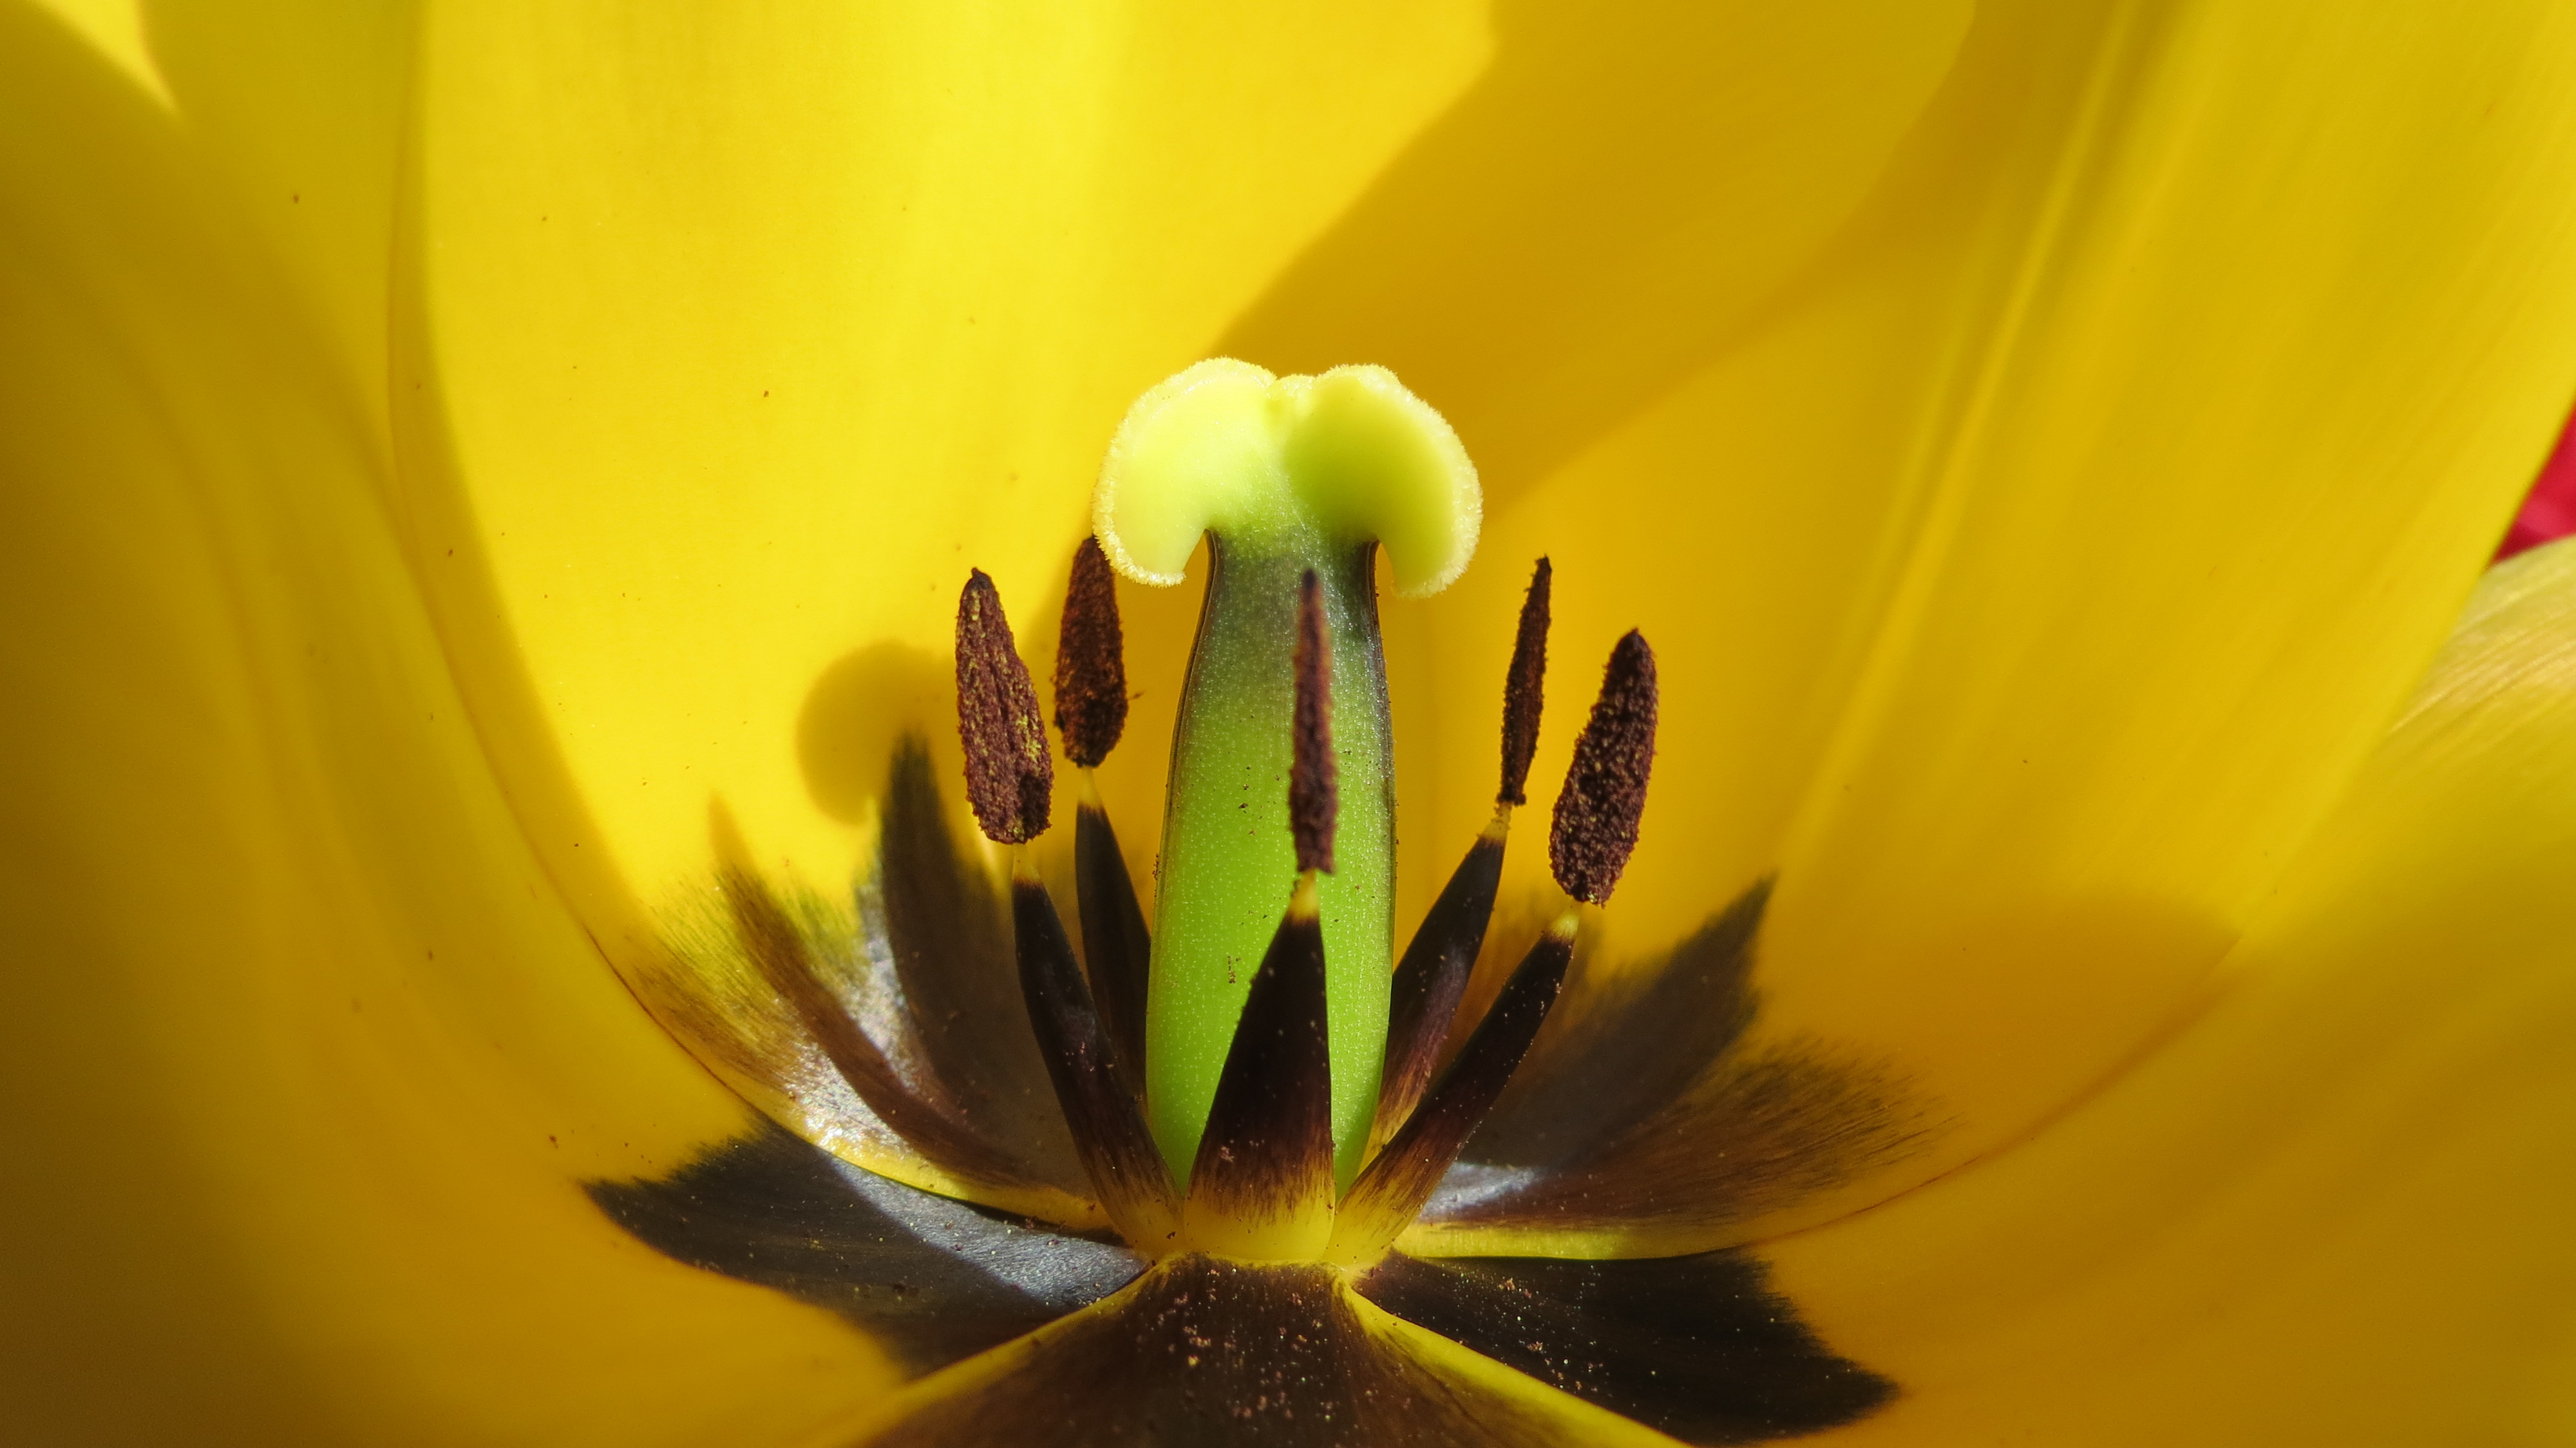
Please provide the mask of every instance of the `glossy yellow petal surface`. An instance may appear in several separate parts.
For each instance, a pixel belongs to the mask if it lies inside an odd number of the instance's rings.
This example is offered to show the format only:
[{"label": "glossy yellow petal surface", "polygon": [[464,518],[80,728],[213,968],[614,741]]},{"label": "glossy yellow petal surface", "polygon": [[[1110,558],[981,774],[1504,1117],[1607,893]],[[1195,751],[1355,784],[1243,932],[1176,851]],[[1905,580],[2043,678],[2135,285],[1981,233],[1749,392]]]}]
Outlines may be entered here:
[{"label": "glossy yellow petal surface", "polygon": [[399,548],[369,403],[281,273],[289,264],[175,116],[44,16],[0,8],[0,388],[0,509],[12,559],[0,575],[1,756],[12,826],[0,893],[11,928],[3,1064],[10,1104],[0,1392],[16,1442],[636,1443],[785,1434],[871,1394],[886,1373],[876,1352],[823,1315],[657,1258],[602,1218],[578,1190],[581,1177],[663,1170],[742,1119],[742,1108],[635,1011],[549,882],[491,776]]},{"label": "glossy yellow petal surface", "polygon": [[[2002,7],[1982,11],[1944,90],[1836,247],[1709,365],[1488,521],[1488,558],[1551,552],[1558,573],[1558,658],[1580,658],[1632,623],[1657,641],[1668,703],[1641,850],[1608,921],[1614,955],[1669,942],[1764,872],[1779,871],[1761,979],[1772,1038],[1821,1038],[1910,1075],[1949,1127],[1918,1178],[2010,1138],[2098,1081],[2208,998],[2220,960],[2400,701],[2469,587],[2576,387],[2576,34],[2554,6],[2385,7],[2328,16],[2272,6]],[[1471,574],[1430,653],[1444,739],[1487,737],[1517,579]],[[1448,745],[1434,829],[1461,839],[1482,814],[1488,754]],[[1535,773],[1549,779],[1573,732],[1559,723]]]},{"label": "glossy yellow petal surface", "polygon": [[[1138,392],[1198,356],[1228,318],[1474,70],[1485,42],[1470,5],[1359,6],[1255,19],[1193,6],[1029,5],[1010,12],[814,4],[744,15],[463,3],[432,16],[423,86],[427,361],[444,380],[455,462],[474,508],[463,551],[487,551],[536,694],[602,834],[622,871],[647,898],[704,873],[706,804],[721,795],[767,863],[834,891],[848,879],[896,731],[918,726],[953,760],[946,663],[955,594],[971,565],[993,574],[1025,640],[1045,640],[1107,438]],[[1163,761],[1130,743],[1104,772],[1158,791]],[[1123,813],[1149,853],[1151,812]],[[570,856],[577,841],[544,836],[539,849]]]},{"label": "glossy yellow petal surface", "polygon": [[1777,1283],[1835,1346],[1899,1380],[1907,1394],[1881,1418],[1830,1441],[1919,1445],[2011,1442],[2324,1444],[2557,1442],[2576,1407],[2576,1251],[2564,1226],[2576,1209],[2576,893],[2576,548],[2562,542],[2496,569],[2426,683],[2238,949],[2238,990],[2136,1070],[2028,1143],[1870,1213],[1771,1245]]}]

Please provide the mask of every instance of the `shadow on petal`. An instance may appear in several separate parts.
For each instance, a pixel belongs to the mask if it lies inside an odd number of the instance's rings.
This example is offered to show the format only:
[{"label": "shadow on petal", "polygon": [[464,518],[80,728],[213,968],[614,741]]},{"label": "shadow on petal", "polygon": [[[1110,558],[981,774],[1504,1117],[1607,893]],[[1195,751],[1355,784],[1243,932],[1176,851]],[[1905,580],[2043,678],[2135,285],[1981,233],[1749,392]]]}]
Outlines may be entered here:
[{"label": "shadow on petal", "polygon": [[1947,74],[1972,13],[1967,6],[1848,0],[1800,6],[1738,1],[1704,6],[1577,13],[1517,2],[1495,6],[1496,60],[1474,89],[1426,131],[1219,341],[1215,350],[1295,372],[1361,359],[1386,363],[1439,405],[1477,451],[1491,508],[1501,508],[1582,444],[1711,356],[1858,208]]},{"label": "shadow on petal", "polygon": [[895,640],[883,640],[843,655],[824,670],[808,690],[796,724],[797,758],[809,793],[817,808],[847,826],[870,823],[888,790],[888,763],[908,736],[940,752],[932,761],[932,777],[959,778],[963,767],[955,740],[953,663],[930,652]]}]

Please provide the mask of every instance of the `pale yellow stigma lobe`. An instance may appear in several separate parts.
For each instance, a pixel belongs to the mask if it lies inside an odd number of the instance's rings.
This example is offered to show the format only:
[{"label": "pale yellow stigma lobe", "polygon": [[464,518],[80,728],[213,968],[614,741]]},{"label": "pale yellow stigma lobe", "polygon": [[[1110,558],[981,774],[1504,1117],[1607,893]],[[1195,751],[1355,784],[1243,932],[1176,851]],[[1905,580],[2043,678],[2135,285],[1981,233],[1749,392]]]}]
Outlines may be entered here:
[{"label": "pale yellow stigma lobe", "polygon": [[1396,592],[1409,598],[1439,593],[1459,576],[1473,555],[1481,524],[1481,492],[1474,466],[1448,423],[1381,366],[1342,366],[1315,376],[1282,376],[1234,359],[1210,359],[1191,366],[1148,391],[1130,410],[1111,443],[1094,496],[1093,530],[1113,567],[1136,582],[1165,587],[1181,582],[1191,553],[1206,532],[1249,541],[1267,535],[1318,532],[1339,542],[1379,542],[1388,556]]}]

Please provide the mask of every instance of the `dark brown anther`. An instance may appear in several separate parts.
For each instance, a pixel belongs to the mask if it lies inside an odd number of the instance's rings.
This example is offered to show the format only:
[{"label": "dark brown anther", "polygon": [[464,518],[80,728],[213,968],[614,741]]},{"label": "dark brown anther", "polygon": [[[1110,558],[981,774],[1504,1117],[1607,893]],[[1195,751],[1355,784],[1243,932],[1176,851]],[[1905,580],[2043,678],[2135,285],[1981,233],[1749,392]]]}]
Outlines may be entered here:
[{"label": "dark brown anther", "polygon": [[1115,590],[1115,574],[1096,538],[1086,537],[1074,556],[1060,627],[1058,651],[1052,681],[1056,723],[1069,761],[1089,769],[1102,763],[1121,737],[1128,707],[1123,660],[1123,638]]},{"label": "dark brown anther", "polygon": [[1636,843],[1654,754],[1657,713],[1657,683],[1653,652],[1640,632],[1632,630],[1615,645],[1599,695],[1576,747],[1569,774],[1555,804],[1550,845],[1551,868],[1560,887],[1580,901],[1597,905],[1607,902]]},{"label": "dark brown anther", "polygon": [[1330,873],[1334,867],[1334,840],[1337,811],[1337,763],[1333,748],[1330,695],[1332,671],[1331,640],[1326,627],[1319,578],[1311,568],[1302,574],[1293,659],[1295,690],[1290,797],[1290,816],[1298,870]]},{"label": "dark brown anther", "polygon": [[1552,577],[1551,561],[1543,556],[1537,560],[1519,617],[1515,641],[1506,680],[1502,741],[1502,777],[1496,803],[1518,806],[1526,803],[1525,784],[1537,744],[1542,711]]},{"label": "dark brown anther", "polygon": [[996,843],[1023,843],[1043,832],[1048,825],[1053,770],[1040,707],[991,579],[979,569],[972,571],[959,601],[955,651],[960,732],[964,747],[969,798],[982,831]]}]

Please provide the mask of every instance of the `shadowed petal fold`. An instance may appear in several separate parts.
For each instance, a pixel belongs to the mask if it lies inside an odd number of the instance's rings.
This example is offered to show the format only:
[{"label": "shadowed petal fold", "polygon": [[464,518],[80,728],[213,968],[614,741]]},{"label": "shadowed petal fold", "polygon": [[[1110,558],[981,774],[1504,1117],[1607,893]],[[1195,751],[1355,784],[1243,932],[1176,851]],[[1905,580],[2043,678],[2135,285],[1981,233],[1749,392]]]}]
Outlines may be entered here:
[{"label": "shadowed petal fold", "polygon": [[1907,1384],[1907,1397],[1844,1441],[1856,1443],[2078,1438],[2100,1445],[2546,1441],[2576,1408],[2566,1345],[2576,1338],[2576,1252],[2563,1225],[2576,1210],[2576,1055],[2576,721],[2576,547],[2560,542],[2495,569],[2405,714],[2237,950],[2226,998],[2115,1084],[2020,1146],[1880,1209],[1767,1245],[1776,1283],[1836,1345]]}]

